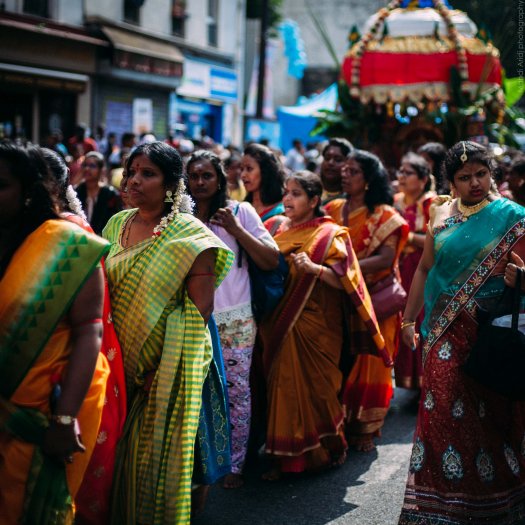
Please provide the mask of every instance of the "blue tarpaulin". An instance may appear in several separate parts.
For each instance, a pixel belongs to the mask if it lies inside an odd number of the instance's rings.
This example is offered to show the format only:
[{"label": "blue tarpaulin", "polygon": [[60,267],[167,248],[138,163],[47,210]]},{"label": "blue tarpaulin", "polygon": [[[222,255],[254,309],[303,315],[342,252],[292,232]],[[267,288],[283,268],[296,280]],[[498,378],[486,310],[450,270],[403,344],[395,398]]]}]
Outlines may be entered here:
[{"label": "blue tarpaulin", "polygon": [[326,137],[320,135],[311,137],[309,134],[317,122],[317,120],[313,115],[318,111],[322,109],[335,110],[337,102],[337,85],[335,82],[320,94],[308,99],[304,103],[294,106],[281,106],[277,111],[277,116],[280,127],[280,147],[286,153],[292,146],[293,139],[299,139],[304,143],[315,141],[324,140]]}]

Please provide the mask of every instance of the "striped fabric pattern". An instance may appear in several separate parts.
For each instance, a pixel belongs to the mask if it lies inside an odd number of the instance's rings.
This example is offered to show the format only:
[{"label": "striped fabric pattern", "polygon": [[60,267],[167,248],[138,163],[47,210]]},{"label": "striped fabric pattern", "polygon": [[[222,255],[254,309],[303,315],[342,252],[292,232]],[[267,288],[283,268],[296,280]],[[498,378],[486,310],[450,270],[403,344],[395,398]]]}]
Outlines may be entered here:
[{"label": "striped fabric pattern", "polygon": [[[128,249],[123,249],[118,242],[123,223],[137,210],[126,210],[113,217],[104,231],[104,236],[113,243],[107,262],[107,268],[111,294],[115,327],[122,347],[130,407],[126,425],[117,458],[113,523],[189,524],[191,508],[191,481],[194,445],[200,411],[202,386],[211,360],[212,350],[209,333],[198,310],[187,295],[184,284],[185,278],[197,256],[206,249],[216,248],[215,270],[217,287],[225,276],[233,261],[233,255],[224,244],[191,215],[179,213],[159,238],[146,240]],[[144,377],[152,371],[155,375],[148,397],[143,391]]]}]

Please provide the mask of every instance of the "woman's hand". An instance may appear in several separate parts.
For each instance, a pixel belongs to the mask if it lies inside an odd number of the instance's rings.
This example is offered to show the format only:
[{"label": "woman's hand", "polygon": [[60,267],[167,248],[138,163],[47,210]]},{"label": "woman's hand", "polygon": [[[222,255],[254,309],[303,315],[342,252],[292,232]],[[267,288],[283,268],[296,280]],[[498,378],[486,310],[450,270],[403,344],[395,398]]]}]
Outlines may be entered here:
[{"label": "woman's hand", "polygon": [[[505,267],[504,280],[505,284],[510,287],[514,288],[515,286],[518,268],[524,268],[525,264],[523,260],[514,252],[510,253],[509,261]],[[523,290],[525,284],[522,280],[521,286]]]},{"label": "woman's hand", "polygon": [[67,425],[58,423],[51,421],[50,425],[46,431],[42,448],[43,452],[47,455],[58,461],[64,461],[70,464],[73,460],[73,454],[79,452],[83,453],[85,448],[80,439],[80,435],[78,423]]},{"label": "woman's hand", "polygon": [[238,233],[243,230],[243,229],[238,219],[230,208],[219,208],[210,220],[211,223],[215,225],[220,226],[226,230],[229,233],[235,237],[237,237]]},{"label": "woman's hand", "polygon": [[305,252],[301,252],[297,254],[291,252],[291,257],[294,264],[297,269],[305,273],[318,275],[320,273],[321,269],[320,265],[313,263],[309,257]]},{"label": "woman's hand", "polygon": [[415,331],[415,325],[408,325],[403,327],[401,331],[401,335],[403,343],[414,351],[415,351],[419,342],[419,335]]}]

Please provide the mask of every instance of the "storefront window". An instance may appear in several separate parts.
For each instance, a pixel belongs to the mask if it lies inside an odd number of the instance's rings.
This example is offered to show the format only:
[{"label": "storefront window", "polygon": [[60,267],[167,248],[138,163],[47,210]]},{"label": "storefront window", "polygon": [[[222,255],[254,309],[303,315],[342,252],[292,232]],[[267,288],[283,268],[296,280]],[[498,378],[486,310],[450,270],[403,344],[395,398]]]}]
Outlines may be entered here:
[{"label": "storefront window", "polygon": [[38,16],[48,18],[49,16],[49,9],[48,0],[24,0],[23,5],[23,11],[24,13]]}]

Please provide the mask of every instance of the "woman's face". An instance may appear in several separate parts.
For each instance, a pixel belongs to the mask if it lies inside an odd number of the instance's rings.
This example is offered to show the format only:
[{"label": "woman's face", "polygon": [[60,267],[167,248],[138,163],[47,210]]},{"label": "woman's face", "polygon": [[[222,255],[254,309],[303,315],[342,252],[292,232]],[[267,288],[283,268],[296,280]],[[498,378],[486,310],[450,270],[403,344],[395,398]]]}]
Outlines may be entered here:
[{"label": "woman's face", "polygon": [[97,160],[89,157],[84,159],[81,166],[82,172],[83,177],[86,182],[95,181],[99,182],[101,174],[101,168],[100,168]]},{"label": "woman's face", "polygon": [[145,155],[140,155],[134,158],[127,172],[127,176],[126,185],[130,204],[135,207],[149,209],[154,209],[163,207],[167,189],[173,190],[173,188],[166,188],[164,181],[164,176],[160,168],[155,164]]},{"label": "woman's face", "polygon": [[406,195],[419,196],[424,190],[427,179],[420,179],[417,172],[410,163],[406,162],[402,163],[400,168],[397,172],[398,184],[398,190]]},{"label": "woman's face", "polygon": [[490,190],[492,181],[490,169],[483,164],[476,162],[466,162],[454,175],[453,184],[457,195],[465,204],[476,204],[482,201],[488,194]]},{"label": "woman's face", "polygon": [[219,178],[213,165],[209,160],[202,159],[191,163],[187,169],[188,180],[190,193],[196,201],[210,201],[219,189]]},{"label": "woman's face", "polygon": [[261,174],[260,167],[258,163],[254,158],[249,155],[243,155],[241,162],[241,179],[244,185],[247,192],[251,193],[259,191],[261,183]]},{"label": "woman's face", "polygon": [[339,186],[341,182],[342,169],[346,162],[346,157],[338,146],[329,146],[325,152],[323,158],[321,165],[321,176],[325,185],[330,186]]},{"label": "woman's face", "polygon": [[283,199],[283,203],[285,210],[285,214],[290,220],[292,224],[300,224],[314,218],[314,211],[319,199],[318,197],[310,198],[299,183],[293,179],[289,179],[286,183]]},{"label": "woman's face", "polygon": [[241,165],[241,161],[236,160],[231,162],[226,171],[227,179],[229,183],[233,184],[237,184],[241,176],[242,170]]},{"label": "woman's face", "polygon": [[366,180],[360,164],[354,159],[349,159],[342,170],[342,189],[350,196],[364,195],[366,192]]},{"label": "woman's face", "polygon": [[21,213],[23,208],[23,203],[22,186],[18,178],[13,176],[9,167],[5,161],[0,160],[0,227],[5,227],[13,224]]}]

